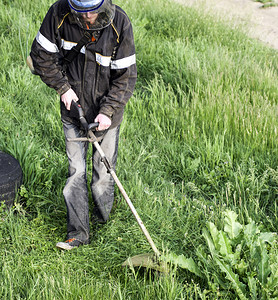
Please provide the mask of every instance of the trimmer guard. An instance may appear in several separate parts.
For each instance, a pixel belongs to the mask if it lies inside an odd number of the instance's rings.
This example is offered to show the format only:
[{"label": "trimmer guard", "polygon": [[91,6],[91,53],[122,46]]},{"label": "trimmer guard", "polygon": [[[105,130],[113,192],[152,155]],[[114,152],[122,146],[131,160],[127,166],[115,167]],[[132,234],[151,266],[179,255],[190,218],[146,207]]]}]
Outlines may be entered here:
[{"label": "trimmer guard", "polygon": [[144,253],[146,254],[135,255],[137,256],[130,257],[122,264],[122,268],[127,266],[132,267],[142,267],[159,271],[161,273],[168,273],[169,271],[168,265],[155,254],[153,253]]}]

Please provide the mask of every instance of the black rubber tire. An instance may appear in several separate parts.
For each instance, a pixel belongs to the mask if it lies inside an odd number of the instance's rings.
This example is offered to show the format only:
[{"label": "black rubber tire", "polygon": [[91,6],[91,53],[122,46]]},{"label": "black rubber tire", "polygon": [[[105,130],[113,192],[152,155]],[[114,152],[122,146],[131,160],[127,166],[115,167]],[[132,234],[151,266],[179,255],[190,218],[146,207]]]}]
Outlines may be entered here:
[{"label": "black rubber tire", "polygon": [[22,175],[23,175],[21,167],[18,161],[12,156],[8,154],[1,151],[0,152],[0,204],[4,201],[7,206],[9,207],[13,205],[15,197],[22,182]]}]

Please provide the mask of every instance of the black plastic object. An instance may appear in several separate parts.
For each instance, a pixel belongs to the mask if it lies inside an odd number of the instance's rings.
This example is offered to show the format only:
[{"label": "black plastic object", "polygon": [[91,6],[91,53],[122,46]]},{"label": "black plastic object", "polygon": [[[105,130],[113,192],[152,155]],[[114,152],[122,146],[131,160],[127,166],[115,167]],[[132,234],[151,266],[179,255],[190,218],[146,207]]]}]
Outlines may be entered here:
[{"label": "black plastic object", "polygon": [[86,131],[88,131],[88,124],[85,118],[83,110],[80,104],[79,103],[72,100],[70,110],[73,115],[74,115],[79,119],[81,124]]},{"label": "black plastic object", "polygon": [[88,126],[88,130],[94,130],[99,126],[99,122],[94,122],[96,123],[90,123]]},{"label": "black plastic object", "polygon": [[71,105],[70,112],[71,110],[72,115],[79,119],[82,126],[86,131],[93,130],[97,127],[98,127],[99,123],[98,122],[94,123],[92,123],[88,124],[85,118],[85,116],[82,108],[80,104],[79,103],[72,100]]},{"label": "black plastic object", "polygon": [[22,177],[23,175],[21,167],[18,161],[12,156],[8,154],[1,151],[0,152],[0,205],[3,201],[9,208],[13,205],[15,197],[20,186],[22,182]]}]

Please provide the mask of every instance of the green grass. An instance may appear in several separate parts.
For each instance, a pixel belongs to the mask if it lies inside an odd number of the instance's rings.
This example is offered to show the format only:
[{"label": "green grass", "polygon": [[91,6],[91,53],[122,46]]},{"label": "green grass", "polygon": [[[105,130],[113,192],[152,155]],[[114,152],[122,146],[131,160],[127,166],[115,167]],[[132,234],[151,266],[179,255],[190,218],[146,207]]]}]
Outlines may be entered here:
[{"label": "green grass", "polygon": [[276,1],[270,0],[254,0],[255,2],[259,2],[263,4],[261,7],[261,8],[265,8],[276,7],[278,6],[278,3]]},{"label": "green grass", "polygon": [[[226,208],[237,211],[241,223],[248,222],[249,216],[268,231],[277,232],[278,223],[277,214],[278,161],[277,148],[278,53],[245,36],[239,28],[232,30],[226,25],[191,8],[186,8],[168,1],[146,1],[117,1],[127,12],[133,24],[137,51],[137,60],[139,76],[134,95],[128,104],[122,126],[117,173],[158,248],[162,250],[195,258],[197,245],[206,245],[201,232],[207,221],[217,223]],[[66,236],[66,213],[62,192],[67,174],[67,162],[60,117],[58,96],[29,71],[25,62],[32,42],[51,1],[25,1],[24,6],[17,0],[9,1],[0,0],[1,69],[0,82],[0,150],[8,152],[18,159],[24,172],[23,184],[12,212],[0,212],[0,299],[233,299],[233,293],[223,294],[211,289],[207,283],[183,270],[173,268],[170,275],[165,277],[140,270],[121,269],[121,263],[129,256],[152,251],[117,189],[115,207],[108,223],[98,229],[92,228],[90,245],[68,252],[60,252],[53,246]],[[91,174],[90,162],[87,170]]]}]

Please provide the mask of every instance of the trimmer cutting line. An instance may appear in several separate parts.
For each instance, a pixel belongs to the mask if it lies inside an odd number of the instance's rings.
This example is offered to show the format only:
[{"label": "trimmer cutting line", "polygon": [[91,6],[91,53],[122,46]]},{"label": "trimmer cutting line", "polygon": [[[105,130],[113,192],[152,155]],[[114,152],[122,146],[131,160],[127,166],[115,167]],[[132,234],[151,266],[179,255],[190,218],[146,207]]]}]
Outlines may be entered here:
[{"label": "trimmer cutting line", "polygon": [[72,100],[71,110],[77,110],[78,112],[80,122],[87,134],[87,137],[78,138],[74,139],[69,139],[69,141],[74,142],[87,141],[93,144],[99,153],[108,173],[110,173],[118,187],[125,200],[132,212],[137,222],[144,234],[154,253],[148,253],[135,256],[127,259],[121,266],[131,266],[135,267],[140,266],[157,270],[160,272],[167,272],[167,267],[166,263],[162,261],[160,252],[155,245],[149,233],[143,223],[135,208],[123,187],[114,170],[107,158],[105,154],[100,146],[96,137],[92,131],[98,126],[98,123],[94,123],[88,124],[83,111],[81,105]]}]

